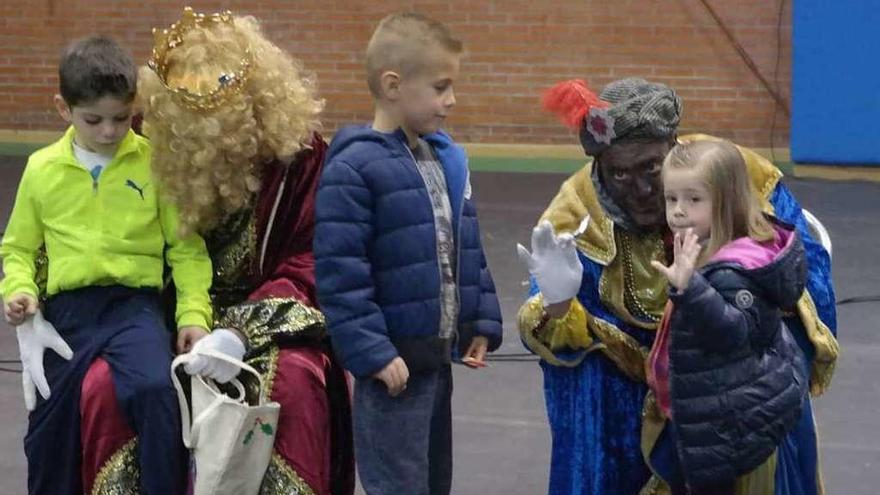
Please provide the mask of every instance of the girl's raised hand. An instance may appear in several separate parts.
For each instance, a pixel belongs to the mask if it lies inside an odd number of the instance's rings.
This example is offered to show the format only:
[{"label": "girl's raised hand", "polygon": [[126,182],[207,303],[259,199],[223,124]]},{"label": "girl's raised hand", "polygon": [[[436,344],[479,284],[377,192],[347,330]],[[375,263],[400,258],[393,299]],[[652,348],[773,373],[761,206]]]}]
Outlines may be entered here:
[{"label": "girl's raised hand", "polygon": [[684,233],[679,232],[675,233],[673,245],[674,251],[674,262],[668,267],[657,261],[651,261],[652,266],[663,274],[675,288],[681,291],[686,289],[695,270],[697,261],[701,252],[701,248],[698,237],[694,234],[692,229],[688,228]]}]

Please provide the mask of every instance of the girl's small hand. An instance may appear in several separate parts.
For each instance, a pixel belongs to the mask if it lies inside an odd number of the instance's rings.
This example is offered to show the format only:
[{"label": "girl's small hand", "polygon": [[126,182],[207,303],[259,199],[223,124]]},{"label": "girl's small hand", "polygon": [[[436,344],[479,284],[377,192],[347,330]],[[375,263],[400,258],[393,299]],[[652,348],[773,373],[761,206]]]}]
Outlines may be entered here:
[{"label": "girl's small hand", "polygon": [[694,234],[692,229],[688,228],[683,234],[679,232],[675,233],[674,242],[674,263],[668,267],[657,261],[651,261],[652,266],[663,274],[675,288],[681,291],[686,289],[693,274],[702,248],[699,243],[698,237]]}]

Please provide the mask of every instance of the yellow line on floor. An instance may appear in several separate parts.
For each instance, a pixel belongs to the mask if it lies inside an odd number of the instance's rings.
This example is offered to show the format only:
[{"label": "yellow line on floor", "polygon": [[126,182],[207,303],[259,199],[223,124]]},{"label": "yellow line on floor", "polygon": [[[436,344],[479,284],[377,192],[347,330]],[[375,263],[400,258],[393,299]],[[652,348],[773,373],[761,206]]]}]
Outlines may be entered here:
[{"label": "yellow line on floor", "polygon": [[49,131],[27,130],[4,129],[0,129],[0,143],[42,144],[47,144],[53,142],[61,137],[64,131]]},{"label": "yellow line on floor", "polygon": [[511,158],[519,158],[523,159],[538,158],[581,159],[586,159],[583,149],[580,145],[551,145],[529,144],[503,144],[481,143],[465,143],[463,145],[467,151],[469,156],[478,157]]},{"label": "yellow line on floor", "polygon": [[[484,143],[465,143],[464,145],[469,155],[479,157],[486,156],[498,158],[552,158],[575,159],[584,159],[585,155],[582,147],[577,144],[554,144],[550,145],[536,144],[506,144]],[[756,152],[769,159],[784,162],[790,161],[790,153],[788,148],[776,148],[771,152],[771,148],[751,148]]]},{"label": "yellow line on floor", "polygon": [[795,177],[804,178],[811,178],[827,180],[856,180],[876,182],[880,182],[880,167],[858,166],[860,167],[840,166],[810,165],[804,165],[796,164],[794,173]]}]

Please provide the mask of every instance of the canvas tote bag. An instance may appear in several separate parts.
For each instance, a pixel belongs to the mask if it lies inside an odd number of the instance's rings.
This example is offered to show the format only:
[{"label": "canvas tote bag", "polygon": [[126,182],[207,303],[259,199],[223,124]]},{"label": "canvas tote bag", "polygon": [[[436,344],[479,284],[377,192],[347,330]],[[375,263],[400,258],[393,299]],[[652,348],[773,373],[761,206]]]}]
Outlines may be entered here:
[{"label": "canvas tote bag", "polygon": [[193,356],[186,354],[178,356],[172,363],[171,376],[177,391],[181,411],[183,443],[191,450],[194,482],[193,495],[257,495],[271,457],[281,405],[267,400],[259,373],[247,364],[216,351],[204,351],[200,353],[240,366],[242,371],[253,375],[261,387],[257,403],[248,403],[244,386],[236,377],[230,383],[238,393],[237,398],[224,394],[213,380],[198,375],[189,377],[191,381],[191,407],[187,400],[176,372],[177,367],[187,363]]}]

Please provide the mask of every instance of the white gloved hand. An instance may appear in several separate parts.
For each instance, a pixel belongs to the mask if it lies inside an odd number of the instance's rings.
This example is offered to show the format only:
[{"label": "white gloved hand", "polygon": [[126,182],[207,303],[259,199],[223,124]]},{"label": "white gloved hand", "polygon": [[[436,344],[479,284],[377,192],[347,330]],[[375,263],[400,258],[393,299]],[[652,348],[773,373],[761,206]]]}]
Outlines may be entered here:
[{"label": "white gloved hand", "polygon": [[184,370],[190,375],[202,375],[220,383],[225,383],[236,377],[241,369],[237,366],[205,354],[202,351],[211,350],[220,352],[240,361],[243,359],[246,350],[243,342],[235,332],[227,329],[215,329],[208,335],[197,341],[190,352],[191,358],[184,366]]},{"label": "white gloved hand", "polygon": [[585,231],[589,221],[589,217],[585,217],[577,231],[556,236],[552,224],[548,221],[544,221],[533,229],[531,241],[532,247],[531,254],[522,244],[517,244],[517,248],[520,259],[528,267],[530,274],[534,277],[543,296],[543,306],[567,301],[575,297],[580,289],[583,273],[583,268],[577,254],[575,237]]},{"label": "white gloved hand", "polygon": [[50,389],[45,375],[43,361],[45,350],[49,347],[66,360],[70,360],[73,356],[73,351],[61,337],[51,323],[45,320],[41,312],[38,309],[34,316],[28,318],[20,325],[16,329],[22,367],[22,379],[25,403],[27,411],[33,411],[36,405],[36,390],[45,399],[50,398]]}]

